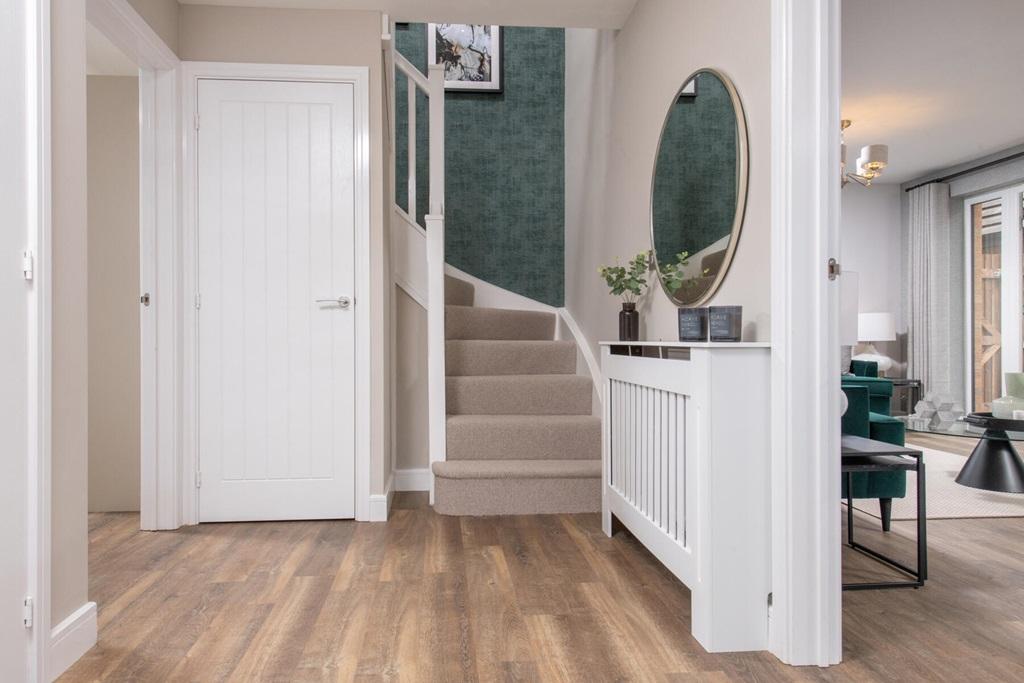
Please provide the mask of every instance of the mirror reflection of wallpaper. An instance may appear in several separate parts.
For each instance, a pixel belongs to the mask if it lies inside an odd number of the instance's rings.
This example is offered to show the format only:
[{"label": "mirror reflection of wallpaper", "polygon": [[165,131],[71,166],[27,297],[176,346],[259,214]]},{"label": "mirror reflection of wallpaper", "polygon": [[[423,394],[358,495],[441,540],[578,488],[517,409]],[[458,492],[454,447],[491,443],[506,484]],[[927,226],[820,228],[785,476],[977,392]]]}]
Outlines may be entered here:
[{"label": "mirror reflection of wallpaper", "polygon": [[[736,117],[729,94],[724,85],[711,74],[703,73],[698,76],[697,96],[677,98],[664,130],[657,158],[652,199],[652,219],[654,228],[654,244],[660,263],[675,263],[675,254],[685,251],[692,255],[705,255],[730,234],[735,214],[737,185],[736,166]],[[699,268],[699,257],[691,260],[691,268]]]},{"label": "mirror reflection of wallpaper", "polygon": [[[564,196],[565,192],[564,99],[565,46],[563,29],[503,27],[503,93],[446,93],[446,258],[451,265],[496,285],[554,306],[564,303]],[[406,80],[400,74],[396,85],[397,159],[395,196],[400,207],[407,208],[407,182]],[[417,104],[417,211],[419,224],[427,210],[428,158],[427,99],[420,94]],[[426,24],[411,23],[398,26],[395,36],[397,50],[418,68],[426,72],[427,36]]]}]

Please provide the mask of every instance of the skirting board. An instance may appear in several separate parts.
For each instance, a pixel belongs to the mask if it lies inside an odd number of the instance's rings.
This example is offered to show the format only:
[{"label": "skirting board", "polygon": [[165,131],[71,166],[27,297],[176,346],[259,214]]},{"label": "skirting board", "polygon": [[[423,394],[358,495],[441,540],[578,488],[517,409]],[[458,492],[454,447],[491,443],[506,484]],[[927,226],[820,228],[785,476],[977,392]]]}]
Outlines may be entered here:
[{"label": "skirting board", "polygon": [[370,508],[368,521],[373,522],[385,522],[388,520],[389,512],[393,499],[394,490],[394,475],[392,475],[387,482],[384,493],[371,495],[369,499]]},{"label": "skirting board", "polygon": [[87,602],[51,630],[47,661],[47,680],[52,681],[59,677],[90,649],[97,643],[97,607],[95,602]]},{"label": "skirting board", "polygon": [[430,490],[431,473],[429,468],[419,468],[417,469],[399,469],[394,471],[394,491],[399,492],[426,491]]}]

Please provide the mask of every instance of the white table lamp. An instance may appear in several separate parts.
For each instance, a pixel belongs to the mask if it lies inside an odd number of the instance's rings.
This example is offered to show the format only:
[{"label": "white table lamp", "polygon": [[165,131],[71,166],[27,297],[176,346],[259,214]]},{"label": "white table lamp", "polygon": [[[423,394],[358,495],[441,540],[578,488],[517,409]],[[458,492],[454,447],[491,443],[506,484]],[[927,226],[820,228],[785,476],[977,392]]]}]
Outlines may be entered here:
[{"label": "white table lamp", "polygon": [[893,313],[883,312],[871,312],[869,313],[860,313],[858,317],[858,341],[867,345],[863,352],[853,357],[856,360],[873,361],[878,364],[878,369],[882,374],[893,367],[893,360],[876,349],[873,342],[896,341],[895,319]]}]

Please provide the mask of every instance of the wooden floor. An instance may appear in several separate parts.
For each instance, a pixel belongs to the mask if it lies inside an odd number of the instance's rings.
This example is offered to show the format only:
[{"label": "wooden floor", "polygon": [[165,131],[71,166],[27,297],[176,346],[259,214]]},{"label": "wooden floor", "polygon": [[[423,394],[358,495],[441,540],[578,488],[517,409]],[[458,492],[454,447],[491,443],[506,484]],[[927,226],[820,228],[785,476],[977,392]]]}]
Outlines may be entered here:
[{"label": "wooden floor", "polygon": [[[99,604],[99,643],[60,680],[217,681],[404,680],[726,681],[854,680],[1005,681],[1024,679],[1024,520],[995,519],[930,522],[931,580],[923,590],[874,591],[844,594],[844,664],[828,669],[785,667],[768,653],[709,655],[689,636],[689,593],[626,532],[609,539],[601,533],[598,515],[456,518],[435,515],[421,494],[399,494],[389,523],[320,522],[209,524],[174,532],[140,533],[136,514],[90,515],[90,597]],[[857,519],[859,538],[913,556],[912,523],[895,523],[890,539],[882,539],[875,519]],[[884,568],[851,552],[844,557],[846,580],[883,576]]]}]

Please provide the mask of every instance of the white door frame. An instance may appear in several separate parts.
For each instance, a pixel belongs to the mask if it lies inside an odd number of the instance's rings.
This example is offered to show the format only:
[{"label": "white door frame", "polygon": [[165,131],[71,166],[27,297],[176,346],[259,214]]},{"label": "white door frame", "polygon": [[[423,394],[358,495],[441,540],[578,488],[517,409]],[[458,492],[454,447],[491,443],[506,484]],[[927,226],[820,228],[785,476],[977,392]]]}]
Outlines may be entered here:
[{"label": "white door frame", "polygon": [[840,0],[772,0],[771,96],[772,102],[771,248],[772,432],[772,596],[769,633],[770,650],[787,664],[827,666],[841,661],[841,521],[840,517],[839,390],[838,282],[827,279],[827,259],[838,255],[839,189]]},{"label": "white door frame", "polygon": [[[48,662],[50,646],[51,530],[51,391],[52,344],[51,201],[51,41],[50,3],[33,0],[14,1],[5,16],[12,23],[4,27],[0,53],[4,66],[13,77],[0,81],[0,96],[14,103],[23,103],[22,114],[7,131],[14,139],[23,138],[24,147],[12,146],[3,162],[21,165],[23,182],[0,186],[0,196],[11,218],[25,218],[23,226],[5,225],[4,229],[24,230],[25,249],[33,255],[32,281],[26,283],[27,327],[26,331],[26,439],[4,457],[26,457],[27,480],[21,483],[26,489],[26,598],[32,600],[33,625],[26,630],[26,668],[30,682],[48,680]],[[4,255],[4,264],[12,264],[11,255]]]},{"label": "white door frame", "polygon": [[[357,521],[370,521],[370,409],[371,402],[370,361],[370,232],[369,71],[367,67],[253,64],[244,63],[182,62],[182,120],[198,123],[197,96],[199,79],[264,80],[349,83],[354,86],[355,176],[355,289],[353,300],[355,316],[355,517]],[[183,331],[183,415],[181,484],[182,524],[198,524],[198,499],[195,474],[198,470],[198,329],[195,305],[183,306],[185,311]],[[183,251],[181,273],[183,277],[182,302],[196,302],[197,288],[197,125],[187,125],[185,129],[182,194]]]},{"label": "white door frame", "polygon": [[150,293],[151,305],[140,310],[140,416],[141,438],[140,525],[143,530],[175,529],[182,525],[178,472],[180,420],[180,328],[178,266],[180,262],[179,193],[178,155],[179,151],[178,58],[126,0],[86,0],[87,20],[139,67],[140,148],[140,277],[139,294]]},{"label": "white door frame", "polygon": [[[1003,203],[1000,292],[1002,321],[1017,320],[1018,324],[1008,329],[1001,324],[1001,360],[1003,373],[1022,371],[1022,352],[1024,331],[1020,323],[1021,312],[1024,308],[1022,285],[1024,281],[1024,265],[1022,261],[1022,206],[1020,197],[1024,190],[1024,185],[1016,184],[996,191],[985,192],[965,197],[963,206],[964,226],[964,282],[965,384],[965,405],[972,409],[974,404],[974,323],[973,300],[974,283],[973,242],[973,223],[972,206],[994,199],[1001,199]],[[1004,287],[1004,283],[1016,283],[1009,291]]]}]

